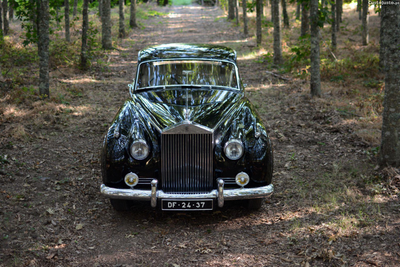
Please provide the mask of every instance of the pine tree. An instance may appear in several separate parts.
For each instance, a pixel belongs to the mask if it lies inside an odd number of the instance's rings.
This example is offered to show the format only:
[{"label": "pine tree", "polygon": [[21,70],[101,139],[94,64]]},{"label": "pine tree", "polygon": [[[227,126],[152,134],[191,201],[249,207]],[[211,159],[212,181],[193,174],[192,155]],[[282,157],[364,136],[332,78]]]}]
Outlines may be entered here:
[{"label": "pine tree", "polygon": [[133,28],[138,27],[136,20],[136,0],[131,0],[130,18],[130,27]]},{"label": "pine tree", "polygon": [[82,37],[81,56],[81,60],[80,65],[82,69],[86,69],[88,66],[88,52],[87,39],[87,35],[89,24],[88,8],[88,4],[89,0],[85,0],[83,1],[82,20]]},{"label": "pine tree", "polygon": [[280,6],[280,1],[278,0],[272,0],[271,5],[272,3],[273,19],[274,30],[273,35],[274,39],[273,44],[274,55],[273,57],[274,65],[278,66],[278,65],[282,64],[282,53],[281,32],[281,27]]},{"label": "pine tree", "polygon": [[67,42],[70,42],[70,28],[69,11],[69,0],[65,0],[64,3],[64,7],[65,27],[65,38]]},{"label": "pine tree", "polygon": [[247,4],[246,0],[242,0],[243,16],[243,22],[244,32],[243,32],[246,37],[248,35],[248,31],[247,16]]},{"label": "pine tree", "polygon": [[362,13],[362,43],[363,45],[367,45],[369,41],[368,25],[369,15],[369,10],[368,12],[369,6],[369,0],[363,0]]},{"label": "pine tree", "polygon": [[49,40],[50,42],[49,35],[49,20],[50,16],[49,11],[49,0],[38,0],[38,5],[39,3],[38,10],[39,11],[38,18],[38,45],[39,67],[39,95],[45,98],[48,98],[50,94],[49,91]]},{"label": "pine tree", "polygon": [[111,28],[111,13],[110,0],[102,0],[102,45],[103,49],[112,49],[112,45]]},{"label": "pine tree", "polygon": [[124,19],[124,0],[119,0],[119,38],[124,38],[126,34],[125,30]]},{"label": "pine tree", "polygon": [[262,0],[256,0],[256,38],[257,46],[260,46],[262,41],[262,30],[261,26],[262,14]]},{"label": "pine tree", "polygon": [[389,56],[385,57],[385,92],[383,105],[384,109],[383,113],[382,136],[381,148],[379,157],[381,166],[390,165],[396,167],[400,167],[400,100],[400,46],[400,5],[390,5],[390,7],[382,9],[381,18],[386,28],[383,32],[383,36],[381,36],[381,45],[385,45]]},{"label": "pine tree", "polygon": [[318,0],[311,0],[310,3],[311,30],[311,53],[310,57],[311,63],[311,73],[310,84],[311,94],[314,98],[314,96],[320,97],[321,95],[320,69],[320,58],[319,35],[319,30],[318,19],[319,21],[318,12]]}]

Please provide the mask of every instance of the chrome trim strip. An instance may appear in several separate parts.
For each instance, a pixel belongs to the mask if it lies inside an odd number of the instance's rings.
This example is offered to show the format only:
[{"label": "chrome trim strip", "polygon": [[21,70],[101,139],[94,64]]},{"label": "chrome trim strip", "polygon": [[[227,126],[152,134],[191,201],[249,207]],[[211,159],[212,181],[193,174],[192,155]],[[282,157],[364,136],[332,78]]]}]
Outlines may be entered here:
[{"label": "chrome trim strip", "polygon": [[[233,90],[242,91],[240,85],[240,80],[238,67],[236,62],[233,62],[229,60],[219,59],[199,58],[182,58],[176,57],[178,58],[164,59],[157,59],[149,60],[141,62],[137,65],[135,77],[136,77],[134,81],[138,81],[139,77],[138,78],[140,66],[141,65],[145,63],[153,62],[172,61],[194,61],[192,60],[201,61],[206,61],[223,62],[232,64],[235,66],[235,70],[237,79],[237,88],[231,87],[225,87],[228,88],[232,88]],[[141,90],[146,88],[137,88],[137,83],[135,82],[133,91],[134,93]]]},{"label": "chrome trim strip", "polygon": [[218,205],[221,209],[224,205],[224,181],[222,179],[218,179]]},{"label": "chrome trim strip", "polygon": [[158,181],[157,179],[153,179],[151,182],[151,207],[155,208],[157,205],[157,187]]},{"label": "chrome trim strip", "polygon": [[[200,124],[193,122],[184,120],[167,127],[160,131],[163,134],[201,134],[212,133],[215,131],[214,130],[210,128]],[[188,127],[188,129],[185,128]]]},{"label": "chrome trim strip", "polygon": [[[118,199],[137,200],[151,200],[156,202],[157,199],[202,199],[209,198],[218,199],[219,194],[217,189],[215,189],[208,193],[196,194],[173,194],[165,193],[161,190],[156,190],[154,194],[153,190],[154,186],[151,190],[125,189],[120,189],[112,188],[102,184],[100,188],[101,194],[107,197],[112,198]],[[255,188],[224,189],[222,195],[224,200],[235,200],[246,199],[261,198],[266,197],[270,195],[274,192],[274,186],[271,184],[266,186]],[[152,180],[155,181],[156,179]]]}]

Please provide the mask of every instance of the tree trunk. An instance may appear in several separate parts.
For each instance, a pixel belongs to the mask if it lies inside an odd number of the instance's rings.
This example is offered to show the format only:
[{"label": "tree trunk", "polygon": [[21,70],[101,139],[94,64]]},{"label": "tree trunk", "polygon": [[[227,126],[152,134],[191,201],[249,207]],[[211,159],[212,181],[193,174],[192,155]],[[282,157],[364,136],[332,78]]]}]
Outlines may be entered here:
[{"label": "tree trunk", "polygon": [[332,50],[335,51],[336,51],[337,44],[336,29],[336,5],[335,0],[331,0],[331,36]]},{"label": "tree trunk", "polygon": [[49,0],[38,0],[39,7],[38,22],[38,45],[39,67],[39,93],[41,97],[45,98],[49,98],[49,20],[50,16],[49,11]]},{"label": "tree trunk", "polygon": [[125,32],[124,17],[124,0],[119,0],[119,38],[124,38],[126,34]]},{"label": "tree trunk", "polygon": [[307,2],[302,2],[301,6],[302,8],[301,25],[301,36],[303,37],[309,33],[309,27],[310,29],[309,22],[309,7]]},{"label": "tree trunk", "polygon": [[70,27],[69,10],[69,0],[65,0],[64,3],[65,7],[64,5],[65,26],[65,38],[67,42],[70,42]]},{"label": "tree trunk", "polygon": [[336,31],[339,32],[340,30],[340,23],[342,22],[342,18],[341,9],[343,4],[343,0],[336,0]]},{"label": "tree trunk", "polygon": [[273,18],[273,22],[274,28],[273,35],[274,39],[273,44],[274,54],[273,59],[274,65],[278,66],[283,63],[282,62],[282,54],[281,33],[281,28],[280,9],[279,11],[280,5],[280,0],[274,0],[270,3],[272,4]]},{"label": "tree trunk", "polygon": [[56,14],[56,24],[58,29],[60,26],[60,19],[61,21],[60,17],[59,12],[60,14],[60,8],[59,3],[56,3],[56,8],[55,6]]},{"label": "tree trunk", "polygon": [[[3,83],[4,82],[4,78],[2,74],[1,68],[1,64],[0,67],[0,86],[2,82]],[[1,48],[1,43],[0,46]]]},{"label": "tree trunk", "polygon": [[102,18],[103,8],[103,1],[105,0],[98,0],[99,5],[98,3],[99,11],[99,17]]},{"label": "tree trunk", "polygon": [[239,25],[239,1],[237,0],[235,0],[235,12],[236,24]]},{"label": "tree trunk", "polygon": [[228,20],[234,20],[235,16],[234,12],[235,4],[235,0],[228,0]]},{"label": "tree trunk", "polygon": [[246,36],[248,35],[248,31],[247,16],[247,4],[246,0],[242,0],[243,16],[244,31],[244,35]]},{"label": "tree trunk", "polygon": [[82,37],[81,56],[81,61],[80,63],[81,69],[87,69],[88,65],[88,54],[87,39],[87,35],[89,23],[88,8],[88,6],[89,0],[84,0],[83,4],[82,17]]},{"label": "tree trunk", "polygon": [[102,45],[103,49],[112,49],[112,45],[111,26],[111,15],[110,0],[103,0],[102,7]]},{"label": "tree trunk", "polygon": [[9,21],[13,21],[14,19],[14,2],[10,2],[9,5]]},{"label": "tree trunk", "polygon": [[3,33],[4,35],[8,35],[9,29],[9,24],[7,16],[8,10],[8,2],[7,0],[3,0],[3,25],[4,29]]},{"label": "tree trunk", "polygon": [[312,97],[316,96],[317,97],[321,97],[320,69],[320,51],[319,42],[318,9],[318,0],[311,0],[310,3],[311,30],[311,52],[310,56],[311,66],[311,72],[310,85],[311,93]]},{"label": "tree trunk", "polygon": [[4,39],[3,30],[3,25],[2,21],[3,22],[1,14],[2,14],[2,5],[0,2],[0,43],[1,41],[0,46],[1,44],[2,43]]},{"label": "tree trunk", "polygon": [[363,45],[367,45],[369,41],[368,23],[369,17],[368,11],[369,7],[369,0],[363,0],[362,21],[362,43]]},{"label": "tree trunk", "polygon": [[282,11],[284,26],[285,28],[289,28],[289,19],[287,11],[286,0],[281,0],[282,6]]},{"label": "tree trunk", "polygon": [[271,3],[270,7],[271,5],[270,9],[271,19],[271,23],[273,23],[274,19],[273,5],[272,1],[274,0],[270,0],[271,2],[269,3]]},{"label": "tree trunk", "polygon": [[262,30],[261,26],[262,14],[262,0],[256,0],[256,38],[257,46],[260,46],[262,41]]},{"label": "tree trunk", "polygon": [[300,18],[301,5],[298,1],[297,3],[296,12],[296,20],[299,20]]},{"label": "tree trunk", "polygon": [[385,93],[383,105],[384,107],[383,115],[382,136],[380,155],[380,165],[383,166],[390,165],[396,167],[400,167],[400,89],[400,49],[399,45],[400,41],[400,5],[392,5],[382,9],[381,18],[386,28],[383,32],[383,36],[380,38],[385,42],[380,44],[387,46],[387,52],[389,56],[385,58]]},{"label": "tree trunk", "polygon": [[77,13],[77,6],[78,0],[74,0],[73,9],[73,18],[75,18]]},{"label": "tree trunk", "polygon": [[357,7],[356,11],[358,12],[359,16],[359,20],[362,20],[362,0],[357,0]]},{"label": "tree trunk", "polygon": [[[381,71],[385,71],[384,70],[387,54],[387,49],[389,45],[387,42],[387,38],[383,38],[388,35],[387,34],[385,31],[387,28],[387,20],[383,20],[381,15],[380,34],[380,42],[379,61],[380,59],[379,66]],[[382,5],[381,8],[381,14],[384,14],[388,12],[386,9],[391,7],[389,6],[391,5]]]},{"label": "tree trunk", "polygon": [[130,27],[133,28],[138,27],[136,20],[136,0],[131,0],[130,18]]}]

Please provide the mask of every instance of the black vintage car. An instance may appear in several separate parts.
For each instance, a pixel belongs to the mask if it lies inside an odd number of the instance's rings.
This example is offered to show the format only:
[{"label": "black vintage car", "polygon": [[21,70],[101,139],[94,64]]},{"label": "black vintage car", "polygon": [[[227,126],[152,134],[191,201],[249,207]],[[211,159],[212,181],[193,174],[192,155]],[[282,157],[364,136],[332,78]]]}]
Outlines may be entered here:
[{"label": "black vintage car", "polygon": [[273,152],[271,143],[265,128],[245,94],[244,88],[239,77],[235,51],[226,47],[210,45],[176,44],[169,44],[151,47],[139,52],[136,76],[133,83],[129,85],[131,98],[123,104],[106,134],[102,148],[101,159],[103,182],[101,186],[101,193],[110,199],[112,206],[117,210],[127,210],[131,201],[149,201],[152,207],[159,207],[163,210],[212,210],[223,206],[225,201],[242,199],[248,201],[249,208],[256,209],[261,207],[263,198],[272,193]]}]

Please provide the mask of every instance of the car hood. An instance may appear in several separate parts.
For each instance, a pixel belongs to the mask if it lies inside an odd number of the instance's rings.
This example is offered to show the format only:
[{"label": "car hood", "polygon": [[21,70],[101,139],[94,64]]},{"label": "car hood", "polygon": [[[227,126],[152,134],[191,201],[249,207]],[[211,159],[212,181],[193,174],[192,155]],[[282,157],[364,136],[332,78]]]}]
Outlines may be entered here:
[{"label": "car hood", "polygon": [[151,123],[160,132],[177,124],[184,123],[200,124],[213,130],[223,123],[226,124],[234,117],[234,114],[240,110],[240,106],[245,104],[243,100],[244,96],[242,92],[238,91],[214,89],[193,89],[189,88],[185,89],[180,89],[158,90],[147,91],[134,94],[133,99],[134,104],[145,124]]}]

